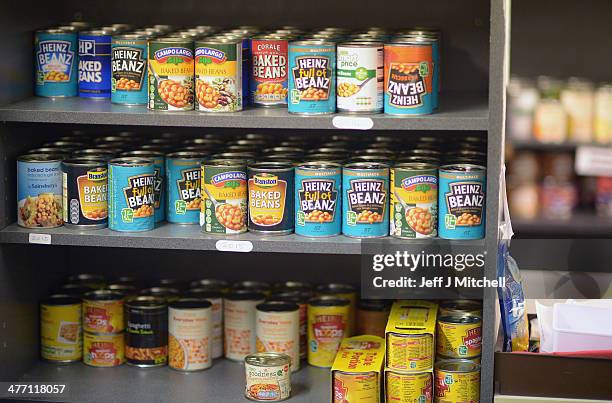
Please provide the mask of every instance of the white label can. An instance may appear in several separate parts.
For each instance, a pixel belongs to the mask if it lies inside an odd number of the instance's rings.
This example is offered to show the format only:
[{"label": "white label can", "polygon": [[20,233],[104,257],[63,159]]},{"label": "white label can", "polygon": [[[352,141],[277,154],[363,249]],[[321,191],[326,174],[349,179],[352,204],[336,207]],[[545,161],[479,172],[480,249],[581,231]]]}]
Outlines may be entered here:
[{"label": "white label can", "polygon": [[206,299],[181,299],[170,304],[168,311],[168,323],[169,341],[168,351],[169,359],[168,363],[171,368],[184,371],[197,371],[212,367],[212,304]]},{"label": "white label can", "polygon": [[224,332],[225,340],[224,347],[225,357],[232,360],[242,361],[248,355],[256,352],[256,337],[255,330],[256,306],[265,300],[264,295],[256,292],[244,291],[237,291],[225,296],[224,303]]},{"label": "white label can", "polygon": [[257,352],[274,352],[287,354],[291,359],[291,371],[294,372],[300,369],[300,338],[299,331],[300,327],[299,308],[297,304],[290,302],[272,301],[260,304],[256,308],[256,344]]},{"label": "white label can", "polygon": [[348,42],[337,45],[337,111],[356,113],[380,113],[383,109],[383,82],[384,72],[383,47],[382,43],[358,42]]},{"label": "white label can", "polygon": [[246,376],[245,395],[248,399],[256,401],[281,401],[289,398],[291,393],[290,368],[290,363],[291,359],[288,355],[280,353],[261,352],[249,355],[245,359],[245,368]]}]

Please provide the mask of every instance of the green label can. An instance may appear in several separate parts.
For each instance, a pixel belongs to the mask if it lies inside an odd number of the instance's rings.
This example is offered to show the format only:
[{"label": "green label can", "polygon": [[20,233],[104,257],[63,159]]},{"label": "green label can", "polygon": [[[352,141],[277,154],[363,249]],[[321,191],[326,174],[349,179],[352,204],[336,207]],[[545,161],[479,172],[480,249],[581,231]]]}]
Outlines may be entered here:
[{"label": "green label can", "polygon": [[166,37],[149,41],[148,46],[148,62],[149,76],[148,99],[148,108],[152,110],[174,111],[193,110],[194,88],[193,84],[194,78],[194,50],[192,41],[179,38],[170,38]]}]

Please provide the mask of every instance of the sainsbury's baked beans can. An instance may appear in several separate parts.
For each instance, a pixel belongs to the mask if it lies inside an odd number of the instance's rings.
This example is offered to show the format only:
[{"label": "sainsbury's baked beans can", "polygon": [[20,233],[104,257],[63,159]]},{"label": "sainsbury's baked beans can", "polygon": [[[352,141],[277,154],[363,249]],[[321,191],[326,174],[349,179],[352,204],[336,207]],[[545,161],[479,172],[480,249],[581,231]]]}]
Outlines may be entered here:
[{"label": "sainsbury's baked beans can", "polygon": [[172,369],[191,372],[206,369],[212,367],[212,325],[212,305],[209,301],[202,299],[184,298],[170,304],[168,310],[168,364]]},{"label": "sainsbury's baked beans can", "polygon": [[383,43],[351,41],[339,44],[337,48],[337,108],[339,112],[360,113],[380,113],[383,109]]},{"label": "sainsbury's baked beans can", "polygon": [[120,155],[123,157],[136,157],[148,159],[153,162],[154,172],[154,215],[155,223],[163,222],[166,218],[166,200],[167,198],[165,192],[166,173],[165,166],[165,156],[163,152],[151,150],[139,150],[141,149],[125,152]]},{"label": "sainsbury's baked beans can", "polygon": [[55,154],[27,154],[17,158],[17,222],[19,226],[30,228],[51,228],[63,225],[62,210],[62,181],[61,164],[62,156]]},{"label": "sainsbury's baked beans can", "polygon": [[318,367],[331,367],[341,342],[348,335],[350,312],[350,301],[346,299],[342,299],[331,296],[321,296],[312,299],[309,303],[308,308],[308,352],[307,359],[309,364]]},{"label": "sainsbury's baked beans can", "polygon": [[245,394],[246,398],[254,401],[270,401],[272,402],[285,400],[289,398],[291,394],[291,373],[290,369],[291,359],[288,355],[280,353],[268,352],[259,352],[245,356],[246,383],[245,388]]},{"label": "sainsbury's baked beans can", "polygon": [[288,83],[288,42],[286,38],[274,35],[262,35],[254,37],[251,41],[252,63],[250,82],[250,94],[253,105],[265,107],[286,107],[287,103]]},{"label": "sainsbury's baked beans can", "polygon": [[437,363],[434,372],[434,403],[457,402],[480,402],[480,365],[469,360],[463,359],[454,359],[452,360],[442,360]]},{"label": "sainsbury's baked beans can", "polygon": [[78,71],[77,66],[78,60],[77,33],[68,29],[56,28],[43,30],[35,32],[34,48],[36,64],[35,69],[35,95],[43,97],[70,97],[77,96],[78,92]]},{"label": "sainsbury's baked beans can", "polygon": [[212,317],[212,344],[211,353],[213,359],[218,358],[223,356],[223,295],[222,291],[203,288],[193,288],[185,293],[185,298],[190,298],[205,299],[211,303]]},{"label": "sainsbury's baked beans can", "polygon": [[194,45],[192,40],[173,37],[165,37],[148,40],[148,67],[149,71],[148,104],[149,110],[176,111],[193,110],[194,106]]},{"label": "sainsbury's baked beans can", "polygon": [[95,290],[85,294],[83,298],[83,329],[85,332],[98,333],[118,333],[123,331],[125,327],[124,314],[124,296],[120,293],[108,290]]},{"label": "sainsbury's baked beans can", "polygon": [[125,338],[123,332],[119,333],[101,334],[97,333],[83,332],[83,363],[90,366],[99,367],[113,367],[121,365],[125,362]]},{"label": "sainsbury's baked beans can", "polygon": [[482,322],[480,317],[466,313],[460,314],[456,313],[439,317],[437,322],[436,349],[438,355],[453,358],[462,358],[471,359],[481,355],[482,335]]},{"label": "sainsbury's baked beans can", "polygon": [[257,351],[256,340],[256,306],[264,302],[265,296],[261,293],[245,290],[238,290],[225,295],[224,300],[224,335],[225,342],[224,346],[226,358],[237,361],[242,361],[248,355]]},{"label": "sainsbury's baked beans can", "polygon": [[79,92],[80,97],[92,99],[106,99],[110,98],[111,81],[111,32],[98,29],[97,30],[83,31],[79,32],[79,60],[78,64],[79,76],[78,80]]},{"label": "sainsbury's baked beans can", "polygon": [[154,367],[166,365],[168,360],[168,305],[164,299],[152,296],[136,296],[127,300],[125,306],[126,323],[125,346],[125,354],[128,365],[143,367]]},{"label": "sainsbury's baked beans can", "polygon": [[408,402],[433,403],[433,376],[432,372],[409,372],[389,370],[385,372],[385,401],[390,402]]},{"label": "sainsbury's baked beans can", "polygon": [[354,162],[344,165],[342,172],[342,212],[342,233],[350,237],[365,238],[388,236],[389,232],[389,168],[387,164],[375,162]]},{"label": "sainsbury's baked beans can", "polygon": [[147,54],[147,36],[135,34],[122,34],[112,36],[111,53],[111,103],[127,105],[147,105],[147,89],[148,83]]},{"label": "sainsbury's baked beans can", "polygon": [[168,222],[184,224],[198,224],[199,220],[201,204],[201,183],[200,179],[201,171],[201,163],[205,158],[205,154],[194,151],[179,151],[171,153],[166,156],[166,179],[168,200],[166,217]]},{"label": "sainsbury's baked beans can", "polygon": [[294,168],[292,163],[276,161],[261,161],[249,165],[247,169],[248,181],[248,231],[271,235],[281,235],[293,232],[294,224],[294,210],[293,206],[294,194]]},{"label": "sainsbury's baked beans can", "polygon": [[275,301],[269,301],[256,306],[256,346],[257,352],[274,352],[286,354],[291,358],[291,371],[294,372],[300,369],[300,352],[299,348],[300,344],[299,333],[300,324],[299,313],[299,308],[297,304],[291,302]]},{"label": "sainsbury's baked beans can", "polygon": [[386,337],[386,366],[394,370],[413,371],[420,372],[429,371],[433,368],[435,353],[434,340],[432,334],[405,334],[389,332]]},{"label": "sainsbury's baked beans can", "polygon": [[40,346],[42,359],[56,363],[68,363],[82,360],[82,308],[80,298],[71,297],[64,295],[48,297],[40,302],[40,332],[41,342]]},{"label": "sainsbury's baked beans can", "polygon": [[448,239],[480,239],[484,237],[485,225],[486,170],[484,166],[469,164],[455,164],[439,167],[439,199],[438,203],[439,209],[438,233],[441,238]]},{"label": "sainsbury's baked beans can", "polygon": [[108,218],[108,173],[106,161],[87,158],[76,158],[63,161],[61,166],[63,182],[62,188],[63,200],[63,217],[64,225],[68,227],[75,227],[81,229],[92,229],[103,228],[107,226]]}]

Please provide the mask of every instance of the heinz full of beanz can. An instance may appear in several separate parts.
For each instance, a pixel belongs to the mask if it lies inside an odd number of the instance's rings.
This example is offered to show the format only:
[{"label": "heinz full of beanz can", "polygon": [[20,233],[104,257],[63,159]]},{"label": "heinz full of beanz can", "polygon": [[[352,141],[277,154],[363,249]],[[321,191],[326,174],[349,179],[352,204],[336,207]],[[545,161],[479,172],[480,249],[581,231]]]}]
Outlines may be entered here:
[{"label": "heinz full of beanz can", "polygon": [[79,92],[79,97],[94,99],[105,99],[110,98],[111,82],[111,32],[103,30],[92,30],[79,32],[79,59],[78,66],[79,76],[78,80]]},{"label": "heinz full of beanz can", "polygon": [[43,97],[70,97],[77,96],[78,92],[78,77],[77,64],[78,60],[77,33],[66,29],[48,29],[36,31],[34,46],[36,63],[35,70],[35,95]]},{"label": "heinz full of beanz can", "polygon": [[178,151],[167,155],[166,162],[166,177],[168,202],[166,216],[168,222],[183,224],[199,224],[201,204],[202,199],[201,194],[201,163],[205,158],[205,154],[194,151]]},{"label": "heinz full of beanz can", "polygon": [[156,223],[164,221],[166,218],[166,194],[165,183],[166,179],[165,160],[165,156],[163,152],[151,150],[133,150],[121,154],[122,157],[138,157],[152,160],[154,165],[154,217]]}]

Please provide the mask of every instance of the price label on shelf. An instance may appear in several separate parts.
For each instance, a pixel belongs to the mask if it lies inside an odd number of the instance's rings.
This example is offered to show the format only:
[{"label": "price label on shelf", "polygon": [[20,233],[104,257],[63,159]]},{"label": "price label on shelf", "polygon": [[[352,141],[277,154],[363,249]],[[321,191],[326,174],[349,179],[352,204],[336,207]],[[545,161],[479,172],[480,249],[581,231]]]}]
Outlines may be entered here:
[{"label": "price label on shelf", "polygon": [[240,252],[247,253],[253,251],[253,246],[252,242],[248,241],[232,240],[220,240],[216,242],[216,249],[220,251],[231,252]]},{"label": "price label on shelf", "polygon": [[612,147],[582,146],[578,146],[576,150],[575,163],[575,170],[578,175],[585,176],[605,176],[612,177]]},{"label": "price label on shelf", "polygon": [[34,244],[43,244],[50,245],[51,243],[51,236],[50,234],[30,233],[29,236],[29,243]]},{"label": "price label on shelf", "polygon": [[332,120],[333,126],[339,129],[367,130],[372,129],[374,125],[373,119],[366,117],[342,116],[335,116]]}]

